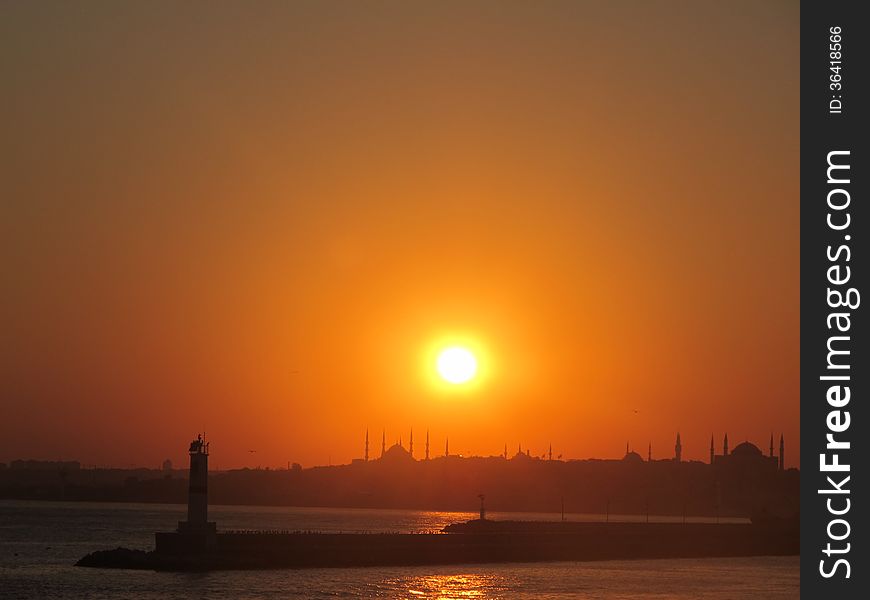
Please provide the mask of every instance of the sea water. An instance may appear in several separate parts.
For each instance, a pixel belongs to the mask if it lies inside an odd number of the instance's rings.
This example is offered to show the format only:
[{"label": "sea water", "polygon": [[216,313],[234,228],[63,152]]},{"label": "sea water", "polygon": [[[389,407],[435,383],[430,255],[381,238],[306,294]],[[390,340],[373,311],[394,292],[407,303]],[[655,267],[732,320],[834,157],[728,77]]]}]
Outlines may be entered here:
[{"label": "sea water", "polygon": [[[653,598],[675,600],[791,599],[799,597],[799,557],[770,557],[468,565],[174,573],[76,568],[72,564],[91,551],[119,547],[153,549],[153,532],[174,529],[176,522],[185,518],[185,505],[0,501],[0,599],[68,598],[149,600],[182,598],[213,599],[363,598],[406,599],[552,599],[559,598],[602,599]],[[217,521],[220,530],[235,529],[307,530],[357,532],[436,532],[449,523],[476,518],[476,513],[359,509],[210,506],[210,519]],[[559,519],[558,515],[491,513],[492,518]],[[567,515],[568,520],[602,520],[602,515]],[[641,518],[612,516],[610,520],[637,520]]]}]

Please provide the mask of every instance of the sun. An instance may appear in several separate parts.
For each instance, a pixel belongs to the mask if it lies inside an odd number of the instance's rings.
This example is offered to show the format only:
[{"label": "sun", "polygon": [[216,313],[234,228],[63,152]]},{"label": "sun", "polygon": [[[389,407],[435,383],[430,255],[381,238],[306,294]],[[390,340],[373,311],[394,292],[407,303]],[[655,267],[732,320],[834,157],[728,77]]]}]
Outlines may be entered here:
[{"label": "sun", "polygon": [[441,351],[437,357],[436,366],[438,372],[442,379],[451,384],[458,385],[468,382],[474,378],[478,369],[478,365],[477,360],[472,352],[465,348],[461,347],[450,347]]}]

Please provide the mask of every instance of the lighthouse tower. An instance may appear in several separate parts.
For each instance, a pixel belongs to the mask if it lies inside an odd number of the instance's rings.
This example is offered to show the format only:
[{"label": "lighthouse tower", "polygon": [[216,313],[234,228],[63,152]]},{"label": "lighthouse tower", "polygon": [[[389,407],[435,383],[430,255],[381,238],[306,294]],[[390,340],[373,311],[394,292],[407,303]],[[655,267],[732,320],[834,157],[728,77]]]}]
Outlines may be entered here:
[{"label": "lighthouse tower", "polygon": [[175,555],[187,555],[211,552],[217,547],[217,535],[216,522],[208,522],[208,498],[207,494],[209,445],[205,441],[202,434],[190,443],[189,451],[190,461],[187,520],[179,522],[176,532],[159,532],[155,534],[156,552],[160,554]]},{"label": "lighthouse tower", "polygon": [[189,451],[190,461],[189,481],[188,514],[187,521],[191,526],[204,525],[207,521],[207,512],[208,501],[207,497],[208,467],[208,444],[204,442],[200,434],[196,440],[191,443]]},{"label": "lighthouse tower", "polygon": [[216,532],[216,523],[208,521],[208,496],[207,492],[209,444],[205,442],[202,435],[198,435],[196,439],[192,441],[189,448],[190,464],[187,520],[178,523],[178,533],[202,536],[207,546],[209,539],[213,537]]}]

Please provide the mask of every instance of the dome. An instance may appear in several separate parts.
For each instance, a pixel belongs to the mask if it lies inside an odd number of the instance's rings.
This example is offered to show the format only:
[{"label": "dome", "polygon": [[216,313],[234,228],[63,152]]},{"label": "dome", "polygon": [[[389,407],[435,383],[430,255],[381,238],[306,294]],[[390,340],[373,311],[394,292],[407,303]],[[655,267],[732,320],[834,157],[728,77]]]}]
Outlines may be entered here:
[{"label": "dome", "polygon": [[632,451],[627,453],[622,460],[625,462],[639,463],[643,462],[642,457],[636,452]]},{"label": "dome", "polygon": [[732,450],[731,454],[735,456],[754,457],[761,457],[763,455],[760,449],[752,443],[746,441],[739,444]]},{"label": "dome", "polygon": [[387,449],[383,457],[385,459],[393,461],[400,460],[413,460],[413,458],[409,452],[404,447],[397,443]]}]

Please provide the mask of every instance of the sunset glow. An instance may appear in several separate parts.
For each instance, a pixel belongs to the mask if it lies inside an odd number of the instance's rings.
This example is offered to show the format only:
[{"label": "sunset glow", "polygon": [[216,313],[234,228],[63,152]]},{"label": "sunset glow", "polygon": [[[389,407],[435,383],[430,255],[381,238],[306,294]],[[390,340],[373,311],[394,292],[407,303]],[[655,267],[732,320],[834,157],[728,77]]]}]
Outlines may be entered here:
[{"label": "sunset glow", "polygon": [[[330,3],[275,3],[268,12],[234,4],[202,16],[200,8],[132,3],[107,8],[104,18],[62,2],[49,15],[36,3],[18,3],[0,44],[16,66],[2,97],[10,116],[3,138],[14,163],[5,175],[0,230],[4,299],[0,361],[0,461],[66,458],[113,466],[183,464],[188,458],[177,441],[202,428],[215,443],[212,469],[344,464],[363,456],[366,426],[392,443],[429,429],[432,446],[485,457],[522,447],[572,458],[623,456],[626,440],[659,458],[671,453],[679,429],[685,460],[706,460],[711,436],[757,441],[782,432],[791,448],[799,446],[799,134],[798,9],[752,2],[739,12],[712,3],[635,2],[628,20],[619,3],[472,3],[458,11],[452,3],[395,3],[387,17],[362,3],[348,3],[339,14]],[[121,45],[115,19],[136,31]],[[761,56],[769,60],[764,69],[746,69]]]}]

